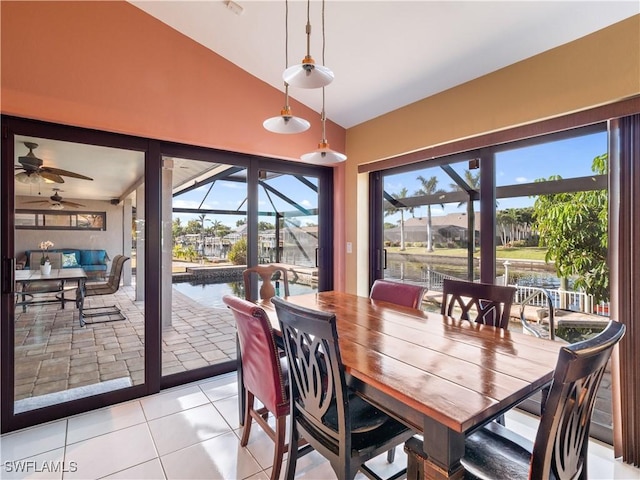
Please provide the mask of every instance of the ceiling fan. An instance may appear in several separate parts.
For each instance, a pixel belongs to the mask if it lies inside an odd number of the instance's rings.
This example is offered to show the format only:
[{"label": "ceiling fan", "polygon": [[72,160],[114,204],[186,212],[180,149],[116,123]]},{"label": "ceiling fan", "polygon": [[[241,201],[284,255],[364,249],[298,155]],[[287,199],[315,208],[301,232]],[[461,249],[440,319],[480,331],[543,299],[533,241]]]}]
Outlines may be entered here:
[{"label": "ceiling fan", "polygon": [[51,203],[50,209],[59,210],[63,209],[67,206],[74,208],[80,207],[84,207],[85,205],[65,200],[59,195],[60,189],[56,188],[53,188],[54,194],[47,199],[43,199],[31,201],[23,202],[26,203],[37,203],[44,204]]},{"label": "ceiling fan", "polygon": [[61,177],[64,176],[86,180],[94,180],[91,178],[83,175],[58,168],[43,166],[43,160],[35,156],[33,150],[38,147],[38,144],[31,142],[24,142],[24,145],[30,150],[27,154],[18,158],[20,164],[14,167],[23,171],[16,174],[15,179],[22,183],[39,183],[44,181],[48,181],[54,183],[63,183],[66,181]]}]

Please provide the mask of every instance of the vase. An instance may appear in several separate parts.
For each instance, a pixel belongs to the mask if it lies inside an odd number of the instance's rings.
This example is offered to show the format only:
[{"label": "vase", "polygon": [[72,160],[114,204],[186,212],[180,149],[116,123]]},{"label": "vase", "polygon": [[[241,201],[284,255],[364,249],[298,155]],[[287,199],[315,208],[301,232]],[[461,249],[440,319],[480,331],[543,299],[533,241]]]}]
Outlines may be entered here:
[{"label": "vase", "polygon": [[41,265],[40,266],[40,270],[42,275],[49,275],[51,272],[51,263],[47,262],[45,264]]}]

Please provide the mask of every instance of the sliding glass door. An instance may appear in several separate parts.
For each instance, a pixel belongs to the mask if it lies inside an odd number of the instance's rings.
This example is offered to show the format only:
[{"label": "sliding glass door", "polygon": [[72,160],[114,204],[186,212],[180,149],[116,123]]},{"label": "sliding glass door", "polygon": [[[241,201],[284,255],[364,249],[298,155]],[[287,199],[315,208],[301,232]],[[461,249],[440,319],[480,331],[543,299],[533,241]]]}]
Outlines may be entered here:
[{"label": "sliding glass door", "polygon": [[221,300],[224,293],[244,297],[243,269],[263,262],[287,263],[295,294],[332,288],[332,169],[273,160],[8,117],[1,118],[8,140],[2,143],[1,222],[2,280],[0,349],[2,430],[8,431],[159,391],[164,388],[236,369],[235,324]]},{"label": "sliding glass door", "polygon": [[135,141],[112,142],[113,136],[96,136],[90,141],[78,141],[73,131],[50,125],[18,121],[7,121],[8,141],[3,147],[3,224],[2,305],[2,392],[3,426],[31,424],[34,418],[52,418],[64,413],[82,410],[82,401],[94,402],[99,395],[115,398],[128,387],[144,388],[146,372],[145,273],[145,153]]}]

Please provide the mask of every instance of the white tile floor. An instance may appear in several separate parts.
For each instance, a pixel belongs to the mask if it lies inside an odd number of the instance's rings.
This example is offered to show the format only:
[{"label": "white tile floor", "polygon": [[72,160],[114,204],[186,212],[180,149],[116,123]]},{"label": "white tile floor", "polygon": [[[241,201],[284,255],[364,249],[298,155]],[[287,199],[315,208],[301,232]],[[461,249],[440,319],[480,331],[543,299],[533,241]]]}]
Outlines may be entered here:
[{"label": "white tile floor", "polygon": [[[66,479],[252,479],[269,479],[274,445],[258,426],[253,426],[248,448],[240,448],[235,373],[213,379],[175,388],[147,397],[0,436],[1,478]],[[610,447],[591,441],[589,456],[590,479],[640,479],[640,470],[614,460]],[[296,478],[318,480],[336,478],[327,462],[314,452],[298,460]],[[537,428],[537,419],[514,411],[507,416],[507,425],[525,436],[533,437]],[[406,457],[398,447],[395,464],[387,465],[385,455],[373,460],[373,469],[388,475],[406,463]]]}]

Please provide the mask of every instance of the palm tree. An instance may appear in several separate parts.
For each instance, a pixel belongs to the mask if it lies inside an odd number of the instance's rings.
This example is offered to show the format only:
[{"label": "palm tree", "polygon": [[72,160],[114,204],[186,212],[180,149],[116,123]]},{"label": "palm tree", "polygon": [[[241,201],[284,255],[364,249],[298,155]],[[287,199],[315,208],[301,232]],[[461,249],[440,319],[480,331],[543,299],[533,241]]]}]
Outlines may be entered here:
[{"label": "palm tree", "polygon": [[[427,179],[421,175],[416,178],[422,183],[422,188],[416,191],[415,195],[432,195],[445,192],[442,190],[436,190],[438,181],[437,177],[433,176]],[[433,249],[432,219],[431,208],[431,204],[427,204],[427,233],[427,251],[432,253]],[[440,205],[444,208],[443,204]]]},{"label": "palm tree", "polygon": [[403,206],[403,204],[401,200],[407,198],[407,194],[408,192],[407,188],[402,188],[400,192],[398,193],[391,194],[391,197],[399,201],[394,204],[394,203],[389,202],[385,209],[385,216],[392,215],[399,212],[401,217],[399,222],[400,226],[400,250],[405,251],[404,229],[404,211],[406,210],[413,214],[414,207]]}]

